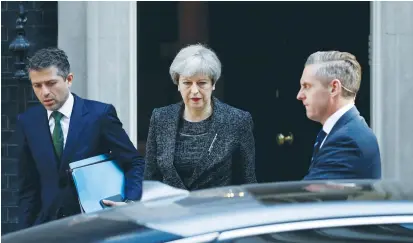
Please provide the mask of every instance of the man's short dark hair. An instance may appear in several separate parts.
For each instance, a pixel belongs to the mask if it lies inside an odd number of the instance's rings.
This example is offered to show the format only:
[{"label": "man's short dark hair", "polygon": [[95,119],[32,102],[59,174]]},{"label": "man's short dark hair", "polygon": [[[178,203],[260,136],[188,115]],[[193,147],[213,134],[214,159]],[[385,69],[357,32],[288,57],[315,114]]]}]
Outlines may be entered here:
[{"label": "man's short dark hair", "polygon": [[29,59],[28,69],[31,70],[36,70],[36,71],[49,68],[55,66],[58,70],[58,75],[66,79],[66,78],[70,72],[70,64],[67,57],[66,53],[62,50],[58,48],[52,47],[40,49]]}]

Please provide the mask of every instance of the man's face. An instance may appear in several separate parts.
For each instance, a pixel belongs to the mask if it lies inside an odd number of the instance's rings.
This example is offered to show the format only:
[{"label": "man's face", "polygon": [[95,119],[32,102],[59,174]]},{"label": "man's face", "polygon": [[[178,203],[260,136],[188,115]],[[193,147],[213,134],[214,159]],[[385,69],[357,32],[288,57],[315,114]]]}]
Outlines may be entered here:
[{"label": "man's face", "polygon": [[191,77],[179,76],[178,88],[181,94],[183,100],[186,106],[193,109],[204,109],[211,101],[212,92],[215,88],[210,78],[206,76],[200,75],[195,75]]},{"label": "man's face", "polygon": [[52,65],[51,67],[39,70],[29,70],[29,77],[31,81],[34,92],[39,100],[47,110],[53,111],[57,110],[62,107],[69,95],[70,89],[69,89],[72,83],[73,75],[69,74],[67,78],[65,79],[58,75],[58,69]]},{"label": "man's face", "polygon": [[301,87],[297,95],[297,99],[302,101],[304,106],[306,110],[306,114],[309,119],[319,122],[323,124],[328,117],[329,113],[328,112],[330,105],[332,101],[331,93],[329,89],[329,86],[324,84],[322,80],[321,80],[315,75],[317,70],[317,65],[307,65],[304,69],[300,82]]}]

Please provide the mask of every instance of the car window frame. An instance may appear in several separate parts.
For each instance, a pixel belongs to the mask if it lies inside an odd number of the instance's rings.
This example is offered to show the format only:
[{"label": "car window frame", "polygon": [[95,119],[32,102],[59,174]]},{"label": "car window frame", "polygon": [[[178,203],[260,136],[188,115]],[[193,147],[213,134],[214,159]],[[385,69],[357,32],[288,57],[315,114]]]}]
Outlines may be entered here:
[{"label": "car window frame", "polygon": [[218,233],[220,232],[213,232],[211,233],[210,233],[199,235],[188,237],[185,238],[172,241],[168,241],[167,243],[203,243],[216,242],[220,234]]},{"label": "car window frame", "polygon": [[324,219],[290,222],[278,223],[269,225],[249,227],[241,229],[229,230],[223,232],[218,236],[217,242],[226,242],[242,238],[268,234],[272,234],[293,231],[314,229],[338,227],[355,226],[375,225],[390,224],[409,224],[413,223],[413,215],[398,215],[390,216],[372,216],[352,217],[329,219]]}]

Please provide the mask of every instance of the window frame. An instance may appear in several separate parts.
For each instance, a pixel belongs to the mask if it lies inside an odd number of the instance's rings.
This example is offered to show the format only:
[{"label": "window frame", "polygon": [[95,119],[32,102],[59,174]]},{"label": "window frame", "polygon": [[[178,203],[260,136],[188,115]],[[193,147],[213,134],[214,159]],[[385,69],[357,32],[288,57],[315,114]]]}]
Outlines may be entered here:
[{"label": "window frame", "polygon": [[291,231],[315,229],[335,227],[358,226],[388,224],[398,224],[413,223],[413,215],[394,215],[390,216],[386,215],[387,216],[371,216],[353,217],[343,218],[310,220],[302,221],[280,223],[262,226],[257,226],[240,229],[224,231],[218,236],[217,242],[221,242],[260,235],[287,232]]},{"label": "window frame", "polygon": [[214,233],[209,233],[185,238],[172,241],[168,241],[167,243],[201,243],[216,242],[217,238],[218,238],[219,234],[218,232],[212,232]]}]

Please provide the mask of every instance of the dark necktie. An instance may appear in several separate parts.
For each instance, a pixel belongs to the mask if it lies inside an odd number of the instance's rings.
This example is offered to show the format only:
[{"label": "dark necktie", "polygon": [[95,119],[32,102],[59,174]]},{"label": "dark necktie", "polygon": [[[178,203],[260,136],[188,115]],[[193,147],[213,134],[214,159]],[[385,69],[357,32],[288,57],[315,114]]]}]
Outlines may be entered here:
[{"label": "dark necktie", "polygon": [[55,123],[55,124],[52,136],[53,143],[54,147],[59,163],[60,163],[61,156],[63,152],[64,142],[64,137],[62,128],[60,122],[63,116],[63,114],[57,111],[54,111],[52,114],[53,119],[54,117]]},{"label": "dark necktie", "polygon": [[314,146],[313,153],[311,161],[312,163],[315,156],[319,150],[322,143],[327,134],[325,133],[323,129],[321,129],[317,136]]}]

